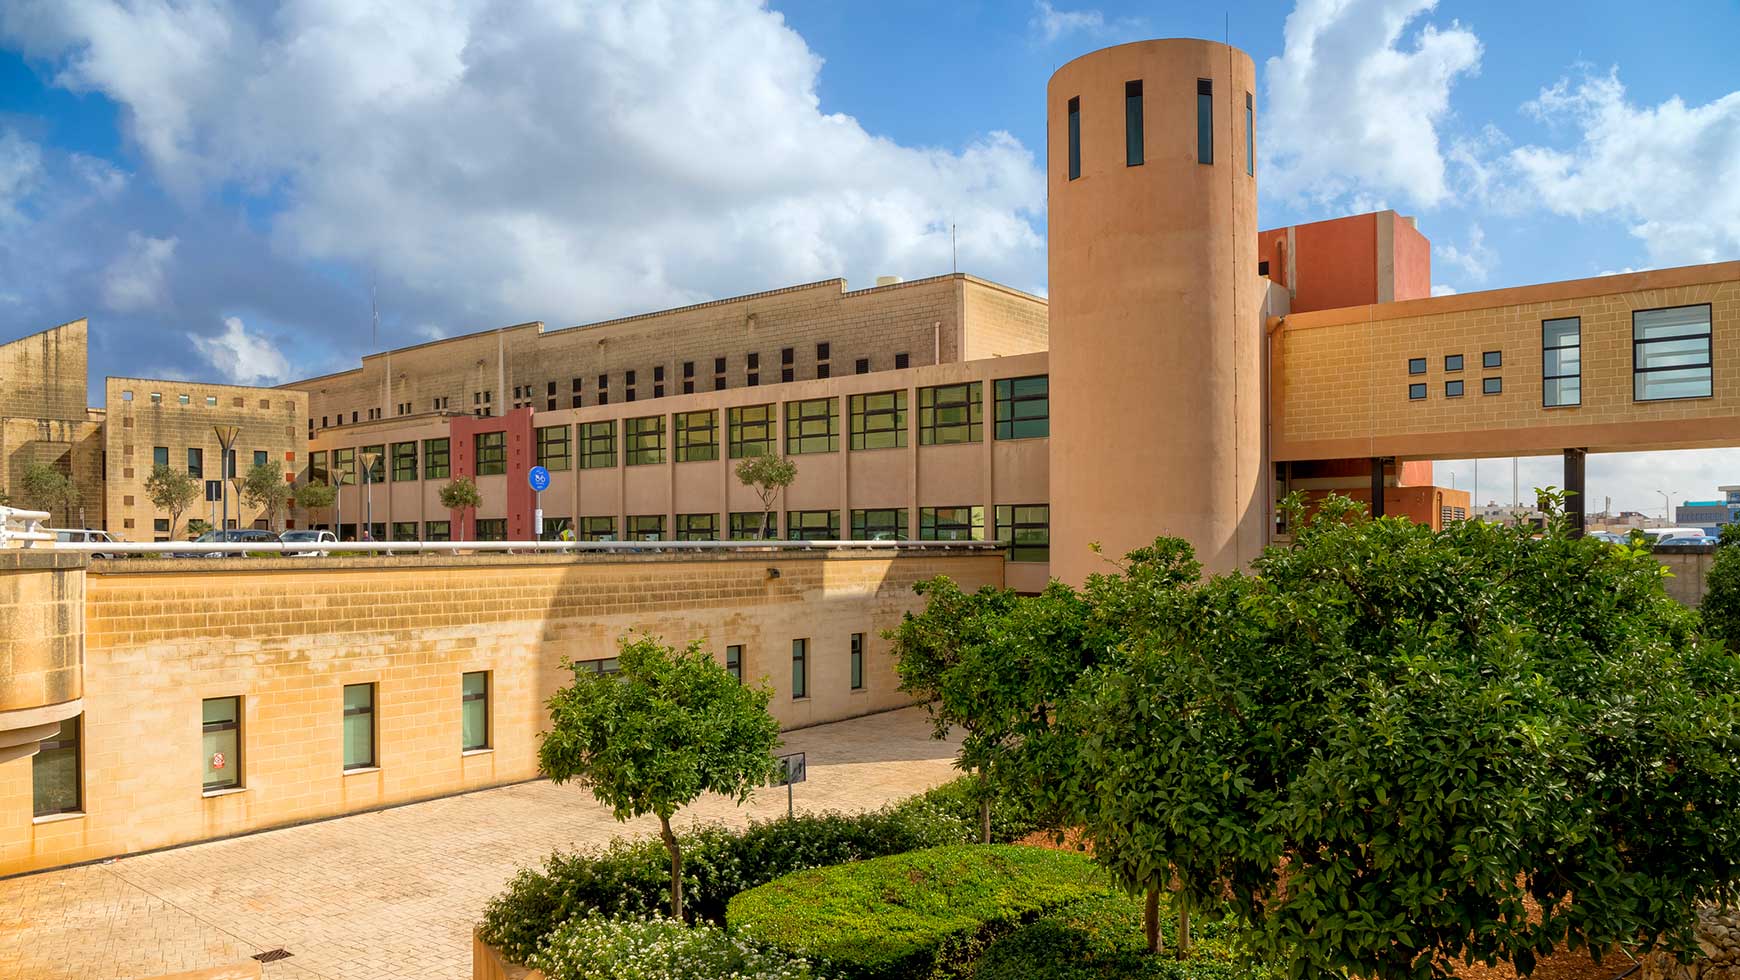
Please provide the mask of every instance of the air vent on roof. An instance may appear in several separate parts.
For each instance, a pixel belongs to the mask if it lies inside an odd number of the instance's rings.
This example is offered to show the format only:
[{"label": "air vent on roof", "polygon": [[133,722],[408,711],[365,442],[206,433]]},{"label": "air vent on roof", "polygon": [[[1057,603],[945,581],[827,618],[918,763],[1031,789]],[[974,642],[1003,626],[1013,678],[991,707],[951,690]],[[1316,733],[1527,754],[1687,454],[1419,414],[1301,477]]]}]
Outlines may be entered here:
[{"label": "air vent on roof", "polygon": [[879,287],[902,283],[902,277],[895,275],[884,275],[876,277],[875,285]]}]

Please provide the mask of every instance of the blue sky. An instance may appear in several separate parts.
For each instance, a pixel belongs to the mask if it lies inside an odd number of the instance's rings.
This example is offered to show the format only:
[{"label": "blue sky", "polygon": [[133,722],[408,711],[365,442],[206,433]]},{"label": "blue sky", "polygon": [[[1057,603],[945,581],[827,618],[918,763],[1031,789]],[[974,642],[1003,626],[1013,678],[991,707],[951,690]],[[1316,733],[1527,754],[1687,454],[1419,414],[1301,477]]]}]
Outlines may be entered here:
[{"label": "blue sky", "polygon": [[[860,284],[883,272],[918,277],[948,269],[947,227],[959,225],[962,270],[1044,292],[1043,85],[1056,66],[1095,47],[1152,36],[1229,36],[1259,64],[1261,224],[1272,226],[1387,206],[1415,215],[1434,246],[1434,288],[1447,293],[1740,256],[1740,77],[1731,63],[1740,5],[1592,2],[1576,5],[1400,0],[1299,0],[1293,3],[1182,4],[752,0],[384,0],[367,6],[330,0],[222,3],[211,0],[9,0],[0,6],[0,336],[16,336],[82,315],[93,322],[93,372],[274,382],[346,367],[369,349],[369,286],[379,284],[383,347],[531,319],[562,325],[836,275]],[[1591,495],[1658,510],[1657,486],[1707,498],[1716,482],[1740,482],[1740,455],[1710,453],[1592,460]],[[1556,466],[1525,462],[1524,484],[1557,482]],[[1469,467],[1450,463],[1440,479],[1468,486]]]}]

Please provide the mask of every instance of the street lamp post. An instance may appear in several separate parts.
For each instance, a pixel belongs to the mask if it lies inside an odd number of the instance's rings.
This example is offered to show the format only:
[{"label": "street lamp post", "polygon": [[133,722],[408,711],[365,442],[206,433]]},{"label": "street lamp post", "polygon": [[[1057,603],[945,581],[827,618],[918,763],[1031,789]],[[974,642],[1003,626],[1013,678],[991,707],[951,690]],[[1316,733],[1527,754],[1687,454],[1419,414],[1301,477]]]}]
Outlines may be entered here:
[{"label": "street lamp post", "polygon": [[364,517],[364,526],[357,540],[363,540],[365,536],[372,540],[372,472],[374,465],[381,459],[382,454],[374,452],[359,452],[363,467],[362,477],[365,488]]},{"label": "street lamp post", "polygon": [[214,425],[214,432],[220,444],[220,481],[221,512],[218,531],[227,530],[227,485],[233,474],[229,463],[231,451],[239,435],[239,426],[231,425]]}]

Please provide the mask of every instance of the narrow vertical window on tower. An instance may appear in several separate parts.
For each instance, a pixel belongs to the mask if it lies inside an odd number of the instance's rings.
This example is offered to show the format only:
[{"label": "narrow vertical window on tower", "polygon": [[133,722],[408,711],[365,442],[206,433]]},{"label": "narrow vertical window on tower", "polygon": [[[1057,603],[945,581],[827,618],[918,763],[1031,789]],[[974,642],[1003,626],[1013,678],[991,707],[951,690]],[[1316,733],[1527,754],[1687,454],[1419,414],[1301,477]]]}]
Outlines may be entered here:
[{"label": "narrow vertical window on tower", "polygon": [[1252,94],[1248,92],[1245,95],[1245,120],[1247,159],[1247,175],[1254,176],[1254,104]]},{"label": "narrow vertical window on tower", "polygon": [[1200,164],[1213,164],[1213,102],[1212,81],[1208,79],[1199,79],[1197,85],[1197,115],[1198,155]]},{"label": "narrow vertical window on tower", "polygon": [[1068,179],[1073,180],[1080,176],[1080,128],[1079,97],[1069,99],[1068,106]]},{"label": "narrow vertical window on tower", "polygon": [[1126,125],[1126,166],[1138,166],[1144,163],[1144,149],[1142,83],[1141,79],[1126,82],[1125,91]]}]

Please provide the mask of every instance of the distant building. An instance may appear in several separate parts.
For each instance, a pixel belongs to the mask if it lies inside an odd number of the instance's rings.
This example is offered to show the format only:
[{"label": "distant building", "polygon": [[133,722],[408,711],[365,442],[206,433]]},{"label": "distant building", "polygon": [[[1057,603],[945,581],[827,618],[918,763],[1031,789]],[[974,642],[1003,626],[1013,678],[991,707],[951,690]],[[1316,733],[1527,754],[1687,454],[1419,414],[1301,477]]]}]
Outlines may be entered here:
[{"label": "distant building", "polygon": [[1723,525],[1733,523],[1740,514],[1740,485],[1719,486],[1717,490],[1724,495],[1721,500],[1687,501],[1680,504],[1675,511],[1677,525],[1687,527],[1700,527],[1712,535],[1717,535]]}]

